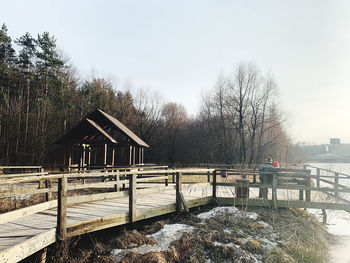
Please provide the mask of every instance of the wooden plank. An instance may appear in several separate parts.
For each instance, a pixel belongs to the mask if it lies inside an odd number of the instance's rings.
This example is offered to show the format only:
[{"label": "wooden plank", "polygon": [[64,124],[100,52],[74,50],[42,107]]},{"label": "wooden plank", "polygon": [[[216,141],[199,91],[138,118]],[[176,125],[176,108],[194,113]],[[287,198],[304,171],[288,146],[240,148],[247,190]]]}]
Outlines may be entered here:
[{"label": "wooden plank", "polygon": [[0,169],[40,169],[43,167],[41,166],[0,166]]},{"label": "wooden plank", "polygon": [[78,223],[69,225],[67,227],[67,236],[70,237],[96,231],[107,228],[125,224],[129,223],[129,214],[127,213],[121,213],[123,214],[119,214],[111,216],[100,218],[93,219]]},{"label": "wooden plank", "polygon": [[[320,209],[343,210],[350,210],[350,204],[335,203],[321,202],[310,202],[295,200],[279,200],[277,205],[281,208],[301,208]],[[218,203],[221,204],[231,204],[235,203],[237,205],[242,205],[242,204],[254,207],[254,206],[259,207],[265,207],[272,206],[272,200],[269,200],[265,201],[262,199],[248,199],[230,198],[218,198]]]},{"label": "wooden plank", "polygon": [[0,179],[7,179],[21,177],[27,177],[34,176],[45,175],[49,174],[47,172],[43,173],[41,172],[37,172],[39,173],[30,173],[14,174],[2,174],[0,175]]},{"label": "wooden plank", "polygon": [[0,214],[0,224],[3,224],[21,218],[25,216],[31,215],[47,209],[54,208],[58,206],[57,200],[53,200],[46,202],[42,203],[28,207],[16,210],[2,214]]},{"label": "wooden plank", "polygon": [[140,178],[137,179],[137,182],[147,182],[152,181],[163,180],[168,179],[168,176],[156,176],[156,177]]},{"label": "wooden plank", "polygon": [[46,231],[38,235],[24,241],[9,248],[5,250],[0,251],[0,262],[7,263],[17,262],[29,256],[55,242],[56,228]]},{"label": "wooden plank", "polygon": [[43,176],[39,176],[22,178],[16,179],[0,180],[0,186],[5,185],[10,185],[24,183],[33,182],[37,182],[41,180],[52,179],[56,179],[61,178],[64,176],[62,175],[45,175]]},{"label": "wooden plank", "polygon": [[38,189],[37,187],[33,188],[35,187],[26,188],[27,187],[23,188],[15,189],[11,191],[5,190],[7,191],[0,191],[0,198],[5,198],[18,196],[23,195],[27,195],[42,194],[50,192],[57,191],[57,187],[50,188],[46,188]]},{"label": "wooden plank", "polygon": [[70,183],[68,187],[68,190],[77,190],[81,189],[98,188],[112,188],[116,186],[114,185],[121,185],[125,184],[128,185],[128,182],[118,181],[120,182],[112,181],[107,181],[103,182],[94,183],[78,184],[74,184]]},{"label": "wooden plank", "polygon": [[189,212],[189,209],[187,205],[184,197],[182,192],[179,192],[179,197],[184,208],[186,212]]},{"label": "wooden plank", "polygon": [[121,198],[129,195],[129,191],[124,191],[120,192],[116,192],[104,193],[87,195],[79,196],[68,197],[67,200],[67,204],[70,206],[84,203],[97,201],[111,199],[117,198]]}]

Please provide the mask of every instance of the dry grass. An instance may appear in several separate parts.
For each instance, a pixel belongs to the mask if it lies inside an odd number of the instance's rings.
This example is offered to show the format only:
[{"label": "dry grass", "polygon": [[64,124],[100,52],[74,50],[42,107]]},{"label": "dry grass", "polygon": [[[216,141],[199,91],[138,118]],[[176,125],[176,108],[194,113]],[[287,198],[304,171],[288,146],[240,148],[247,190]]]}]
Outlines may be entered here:
[{"label": "dry grass", "polygon": [[[328,248],[327,234],[325,226],[305,211],[298,209],[290,209],[288,210],[280,210],[277,212],[272,211],[268,212],[265,210],[261,210],[260,213],[264,220],[270,224],[280,233],[282,240],[284,240],[284,244],[281,252],[277,252],[270,257],[278,257],[280,253],[288,255],[291,260],[286,262],[298,262],[302,263],[307,262],[324,262],[324,261]],[[283,261],[275,261],[278,262],[285,262]]]}]

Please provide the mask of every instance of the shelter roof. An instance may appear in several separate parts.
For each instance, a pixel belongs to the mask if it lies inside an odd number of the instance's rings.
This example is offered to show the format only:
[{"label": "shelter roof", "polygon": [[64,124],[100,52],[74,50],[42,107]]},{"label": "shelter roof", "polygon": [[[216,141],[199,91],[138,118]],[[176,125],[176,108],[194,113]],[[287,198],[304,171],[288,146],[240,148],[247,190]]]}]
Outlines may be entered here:
[{"label": "shelter roof", "polygon": [[147,144],[123,124],[115,118],[100,109],[97,109],[92,112],[58,140],[54,143],[59,144],[64,144],[69,142],[74,143],[99,143],[124,144],[118,141],[113,135],[113,133],[109,133],[107,129],[111,128],[119,132],[125,136],[128,140],[140,147],[149,147],[149,145]]}]

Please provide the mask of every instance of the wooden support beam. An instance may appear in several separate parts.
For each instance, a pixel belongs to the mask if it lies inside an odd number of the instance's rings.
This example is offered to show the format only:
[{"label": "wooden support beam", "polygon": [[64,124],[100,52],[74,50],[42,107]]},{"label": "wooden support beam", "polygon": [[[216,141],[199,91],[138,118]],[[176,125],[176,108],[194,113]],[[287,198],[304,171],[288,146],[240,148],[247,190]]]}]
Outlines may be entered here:
[{"label": "wooden support beam", "polygon": [[253,171],[253,182],[255,185],[256,181],[256,177],[255,170],[256,172],[256,167],[254,167],[252,171]]},{"label": "wooden support beam", "polygon": [[301,201],[305,198],[303,196],[305,195],[303,193],[305,192],[303,190],[299,190],[299,201],[300,199]]},{"label": "wooden support beam", "polygon": [[57,222],[57,238],[60,240],[65,240],[67,236],[66,222],[67,212],[67,177],[63,175],[63,178],[59,178],[58,181],[58,201]]},{"label": "wooden support beam", "polygon": [[[305,182],[306,182],[306,186],[309,187],[311,187],[311,170],[308,170],[308,177],[306,177]],[[307,202],[310,202],[311,200],[311,191],[309,190],[305,190],[305,198]]]},{"label": "wooden support beam", "polygon": [[69,149],[68,156],[69,154],[68,161],[68,171],[72,170],[71,169],[72,164],[73,160],[73,145],[71,145],[73,144],[69,145]]},{"label": "wooden support beam", "polygon": [[35,262],[40,263],[46,263],[47,252],[47,248],[48,247],[44,248],[37,253],[37,257]]},{"label": "wooden support beam", "polygon": [[129,164],[131,167],[132,163],[132,146],[129,146],[128,150],[129,148]]},{"label": "wooden support beam", "polygon": [[[263,174],[262,177],[263,175],[263,184],[268,185],[269,183],[269,178],[271,175],[271,173],[267,174]],[[262,188],[262,196],[265,201],[269,200],[268,199],[268,188],[264,188],[263,190]]]},{"label": "wooden support beam", "polygon": [[181,172],[177,172],[176,175],[176,205],[178,213],[180,210],[181,212],[182,204],[180,194],[182,190],[182,174]]},{"label": "wooden support beam", "polygon": [[81,143],[79,146],[80,159],[79,162],[79,170],[82,170],[83,166],[83,146]]},{"label": "wooden support beam", "polygon": [[[165,180],[165,186],[168,186],[169,176],[169,175],[170,174],[166,173],[167,178]],[[168,170],[168,167],[165,169]]]},{"label": "wooden support beam", "polygon": [[103,165],[106,166],[107,164],[107,144],[104,144],[104,161]]},{"label": "wooden support beam", "polygon": [[278,209],[277,198],[277,189],[276,191],[277,183],[277,175],[275,174],[273,174],[272,189],[272,199],[273,207],[274,209]]},{"label": "wooden support beam", "polygon": [[91,153],[92,149],[90,145],[88,148],[88,164],[87,164],[89,168],[91,165]]},{"label": "wooden support beam", "polygon": [[112,145],[112,164],[111,162],[112,168],[114,166],[115,162],[115,147],[116,146]]},{"label": "wooden support beam", "polygon": [[120,180],[120,176],[119,173],[115,175],[115,180],[116,182],[115,187],[115,191],[118,192],[119,190],[119,184],[118,184]]},{"label": "wooden support beam", "polygon": [[209,172],[210,167],[208,164],[207,169],[208,169],[207,176],[207,182],[211,183],[210,182],[210,170]]},{"label": "wooden support beam", "polygon": [[217,196],[217,187],[216,182],[217,184],[217,172],[215,169],[213,172],[213,178],[212,187],[213,185],[212,194],[213,200],[215,203]]},{"label": "wooden support beam", "polygon": [[317,168],[316,172],[317,172],[316,182],[317,188],[320,188],[320,168]]},{"label": "wooden support beam", "polygon": [[[49,201],[53,199],[52,196],[52,191],[48,191],[45,195],[46,195],[46,201]],[[50,189],[52,186],[51,181],[49,180],[45,180],[45,187],[50,190]]]},{"label": "wooden support beam", "polygon": [[182,204],[186,212],[189,212],[189,209],[186,202],[182,192],[179,192],[179,197]]},{"label": "wooden support beam", "polygon": [[137,179],[137,175],[138,174],[134,173],[133,174],[129,176],[129,211],[130,223],[134,222],[136,218],[136,195],[137,197],[136,189]]}]

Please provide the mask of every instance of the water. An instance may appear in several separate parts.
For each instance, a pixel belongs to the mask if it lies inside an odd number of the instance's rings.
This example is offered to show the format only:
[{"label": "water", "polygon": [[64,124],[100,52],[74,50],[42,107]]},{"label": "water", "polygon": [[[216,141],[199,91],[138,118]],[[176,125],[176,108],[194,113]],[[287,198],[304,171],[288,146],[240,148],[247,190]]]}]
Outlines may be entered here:
[{"label": "water", "polygon": [[[330,253],[329,260],[330,263],[350,263],[350,213],[343,211],[335,211],[327,210],[327,227],[329,232],[337,236],[337,240],[336,244],[332,245],[330,249]],[[350,175],[350,163],[316,163],[311,165],[343,173]],[[339,183],[350,187],[350,180],[340,180]],[[347,192],[346,194],[342,194],[342,197],[346,198],[350,201],[350,196]],[[312,173],[315,174],[314,170]],[[324,172],[320,174],[325,174]]]}]

